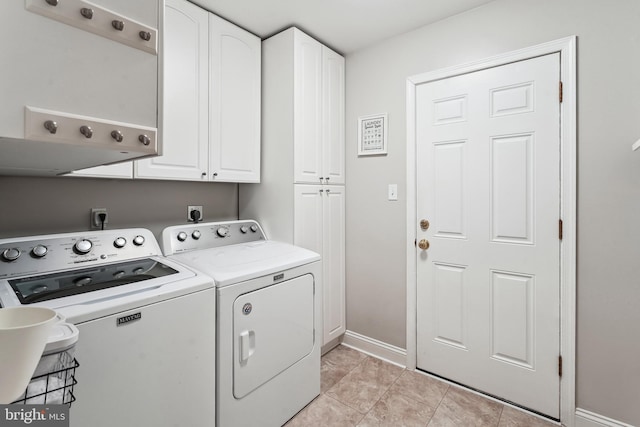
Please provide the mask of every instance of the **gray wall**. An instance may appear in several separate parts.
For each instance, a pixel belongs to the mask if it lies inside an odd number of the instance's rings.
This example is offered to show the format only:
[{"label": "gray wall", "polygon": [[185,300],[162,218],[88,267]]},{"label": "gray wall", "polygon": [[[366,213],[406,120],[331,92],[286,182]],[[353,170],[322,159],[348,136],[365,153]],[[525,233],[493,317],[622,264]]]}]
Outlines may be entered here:
[{"label": "gray wall", "polygon": [[[640,425],[640,280],[640,151],[632,153],[631,146],[640,136],[640,4],[634,0],[498,0],[466,13],[422,28],[346,56],[347,118],[347,329],[404,348],[406,344],[406,195],[406,147],[405,82],[407,76],[468,62],[572,35],[578,35],[578,257],[577,406],[634,425]],[[357,157],[356,126],[358,116],[382,112],[389,113],[389,151],[387,156],[373,158]],[[399,183],[399,202],[386,201],[388,183]]]},{"label": "gray wall", "polygon": [[90,227],[90,209],[96,207],[107,208],[109,216],[108,228],[142,227],[150,229],[158,239],[165,226],[187,223],[187,205],[203,205],[204,221],[237,219],[237,184],[187,182],[146,180],[124,180],[66,177],[47,178],[33,177],[0,177],[0,238],[86,230]]}]

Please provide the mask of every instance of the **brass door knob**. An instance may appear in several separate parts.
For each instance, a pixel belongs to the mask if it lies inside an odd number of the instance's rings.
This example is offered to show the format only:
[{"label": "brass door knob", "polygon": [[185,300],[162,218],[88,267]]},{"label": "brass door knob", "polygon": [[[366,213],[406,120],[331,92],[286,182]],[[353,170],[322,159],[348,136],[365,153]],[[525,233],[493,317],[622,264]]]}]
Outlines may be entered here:
[{"label": "brass door knob", "polygon": [[430,245],[428,240],[424,239],[421,239],[418,243],[418,247],[423,250],[427,250],[428,249]]}]

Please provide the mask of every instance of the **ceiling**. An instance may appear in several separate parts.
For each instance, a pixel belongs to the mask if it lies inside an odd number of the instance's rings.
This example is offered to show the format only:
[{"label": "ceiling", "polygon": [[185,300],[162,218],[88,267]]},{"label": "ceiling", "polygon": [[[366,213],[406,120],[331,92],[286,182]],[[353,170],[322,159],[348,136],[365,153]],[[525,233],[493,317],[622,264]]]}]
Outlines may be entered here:
[{"label": "ceiling", "polygon": [[264,39],[284,29],[294,25],[341,53],[347,54],[393,36],[403,33],[479,6],[494,0],[191,0],[191,1],[236,24]]}]

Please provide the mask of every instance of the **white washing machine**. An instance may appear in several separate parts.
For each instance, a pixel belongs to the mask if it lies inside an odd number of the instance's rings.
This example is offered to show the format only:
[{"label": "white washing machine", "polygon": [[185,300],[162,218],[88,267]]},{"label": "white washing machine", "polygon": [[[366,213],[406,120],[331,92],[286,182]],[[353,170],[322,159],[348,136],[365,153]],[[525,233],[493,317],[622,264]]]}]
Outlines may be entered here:
[{"label": "white washing machine", "polygon": [[76,398],[70,408],[69,418],[71,427],[97,427],[186,426],[211,427],[215,425],[215,369],[211,362],[215,356],[215,290],[212,279],[192,269],[162,257],[159,245],[151,232],[145,229],[124,229],[35,236],[0,240],[0,308],[24,305],[43,306],[56,310],[80,331],[74,354],[80,364],[75,375],[78,382],[73,391]]},{"label": "white washing machine", "polygon": [[216,421],[218,427],[262,426],[282,426],[320,393],[321,301],[321,271],[320,256],[313,252],[285,243],[267,240],[260,226],[254,221],[230,221],[224,222],[194,224],[170,227],[164,230],[162,240],[164,254],[169,258],[202,271],[214,279],[217,291]]}]

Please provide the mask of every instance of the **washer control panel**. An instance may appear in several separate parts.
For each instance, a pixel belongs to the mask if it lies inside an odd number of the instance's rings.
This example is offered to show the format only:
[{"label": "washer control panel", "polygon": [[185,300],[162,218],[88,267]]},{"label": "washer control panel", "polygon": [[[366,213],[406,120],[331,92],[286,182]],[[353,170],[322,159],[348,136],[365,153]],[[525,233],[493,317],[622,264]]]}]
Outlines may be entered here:
[{"label": "washer control panel", "polygon": [[200,249],[205,249],[223,246],[250,242],[255,241],[266,240],[263,230],[257,222],[252,220],[241,220],[237,221],[233,221],[202,223],[173,226],[165,229],[162,234],[162,249],[165,256],[177,253]]},{"label": "washer control panel", "polygon": [[87,266],[139,258],[162,255],[160,249],[154,236],[148,229],[134,229],[106,230],[0,239],[0,279],[5,278],[29,275],[49,272],[83,266]]}]

